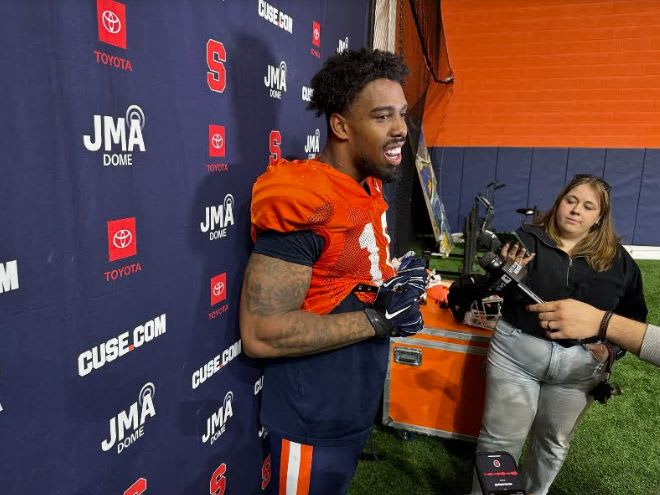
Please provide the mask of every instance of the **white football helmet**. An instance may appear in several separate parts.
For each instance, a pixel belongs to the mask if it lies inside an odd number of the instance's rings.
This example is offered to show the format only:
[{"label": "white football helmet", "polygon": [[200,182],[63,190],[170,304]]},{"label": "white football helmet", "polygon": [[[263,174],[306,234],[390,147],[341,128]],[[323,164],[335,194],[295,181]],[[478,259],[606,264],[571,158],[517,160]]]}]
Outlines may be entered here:
[{"label": "white football helmet", "polygon": [[501,315],[500,311],[503,300],[502,298],[496,295],[491,295],[480,299],[475,299],[471,304],[469,309],[465,314],[463,323],[467,325],[488,329],[494,329],[497,320]]}]

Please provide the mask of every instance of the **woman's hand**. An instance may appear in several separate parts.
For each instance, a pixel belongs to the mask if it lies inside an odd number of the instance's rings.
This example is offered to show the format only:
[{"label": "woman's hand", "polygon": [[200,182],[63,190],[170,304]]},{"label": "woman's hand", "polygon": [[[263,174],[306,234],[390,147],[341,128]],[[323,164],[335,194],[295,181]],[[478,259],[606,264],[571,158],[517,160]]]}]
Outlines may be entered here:
[{"label": "woman's hand", "polygon": [[506,260],[515,261],[523,267],[527,265],[534,257],[535,253],[528,254],[525,249],[520,247],[518,243],[513,244],[511,247],[509,243],[505,243],[502,247],[500,251],[500,256]]}]

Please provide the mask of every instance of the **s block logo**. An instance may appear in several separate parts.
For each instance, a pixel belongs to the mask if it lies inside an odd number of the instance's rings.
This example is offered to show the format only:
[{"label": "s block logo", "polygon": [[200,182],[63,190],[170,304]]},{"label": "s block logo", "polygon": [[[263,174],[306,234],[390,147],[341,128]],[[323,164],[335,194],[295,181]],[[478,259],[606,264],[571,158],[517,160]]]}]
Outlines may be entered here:
[{"label": "s block logo", "polygon": [[282,142],[282,137],[280,131],[276,130],[271,130],[269,136],[269,165],[272,165],[278,162],[282,157],[282,152],[281,148]]},{"label": "s block logo", "polygon": [[107,221],[108,245],[108,256],[110,262],[121,259],[133,256],[137,254],[136,222],[135,216],[122,219]]},{"label": "s block logo", "polygon": [[227,467],[226,463],[221,463],[215,470],[212,474],[209,483],[209,491],[210,495],[225,495],[227,483]]},{"label": "s block logo", "polygon": [[211,293],[210,300],[211,298],[211,306],[214,306],[219,303],[226,300],[227,296],[227,291],[226,272],[225,272],[215,276],[211,279],[210,287]]},{"label": "s block logo", "polygon": [[98,37],[100,41],[123,49],[127,49],[126,22],[126,8],[124,4],[113,0],[97,0]]},{"label": "s block logo", "polygon": [[146,493],[148,485],[146,478],[139,478],[136,482],[132,484],[129,488],[124,491],[123,495],[141,495]]},{"label": "s block logo", "polygon": [[225,142],[225,127],[221,125],[215,125],[211,124],[213,125],[209,125],[209,157],[225,157],[226,151]]},{"label": "s block logo", "polygon": [[207,83],[210,90],[219,93],[223,93],[226,88],[226,69],[224,64],[227,60],[227,53],[223,43],[213,39],[208,39],[206,47],[206,56],[207,66],[209,70],[207,73]]},{"label": "s block logo", "polygon": [[19,289],[18,268],[17,260],[12,260],[1,263],[0,261],[0,293],[12,291]]},{"label": "s block logo", "polygon": [[261,489],[264,490],[268,487],[272,477],[272,465],[271,454],[268,455],[264,460],[262,464],[262,474]]}]

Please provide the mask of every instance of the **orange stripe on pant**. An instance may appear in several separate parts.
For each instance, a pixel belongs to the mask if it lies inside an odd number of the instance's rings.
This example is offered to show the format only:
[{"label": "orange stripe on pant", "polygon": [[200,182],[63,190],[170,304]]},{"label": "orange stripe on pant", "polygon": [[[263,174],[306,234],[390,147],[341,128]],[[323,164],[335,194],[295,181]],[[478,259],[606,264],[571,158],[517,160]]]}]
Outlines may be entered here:
[{"label": "orange stripe on pant", "polygon": [[308,495],[311,479],[311,472],[313,452],[313,446],[292,442],[283,438],[281,450],[279,481],[279,495]]}]

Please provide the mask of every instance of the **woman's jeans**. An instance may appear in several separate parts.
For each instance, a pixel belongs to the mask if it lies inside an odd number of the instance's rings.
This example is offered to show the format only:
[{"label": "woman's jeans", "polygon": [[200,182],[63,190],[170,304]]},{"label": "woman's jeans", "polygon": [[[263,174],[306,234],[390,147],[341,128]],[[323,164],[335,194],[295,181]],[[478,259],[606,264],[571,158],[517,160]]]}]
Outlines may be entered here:
[{"label": "woman's jeans", "polygon": [[[590,352],[579,345],[566,348],[556,343],[526,334],[501,319],[497,324],[488,354],[485,406],[477,448],[477,452],[506,451],[518,460],[528,432],[530,440],[524,465],[521,470],[525,488],[528,494],[545,495],[563,464],[577,423],[593,398],[588,394],[603,377],[605,364],[597,361]],[[481,491],[475,477],[472,493],[480,495]]]}]

